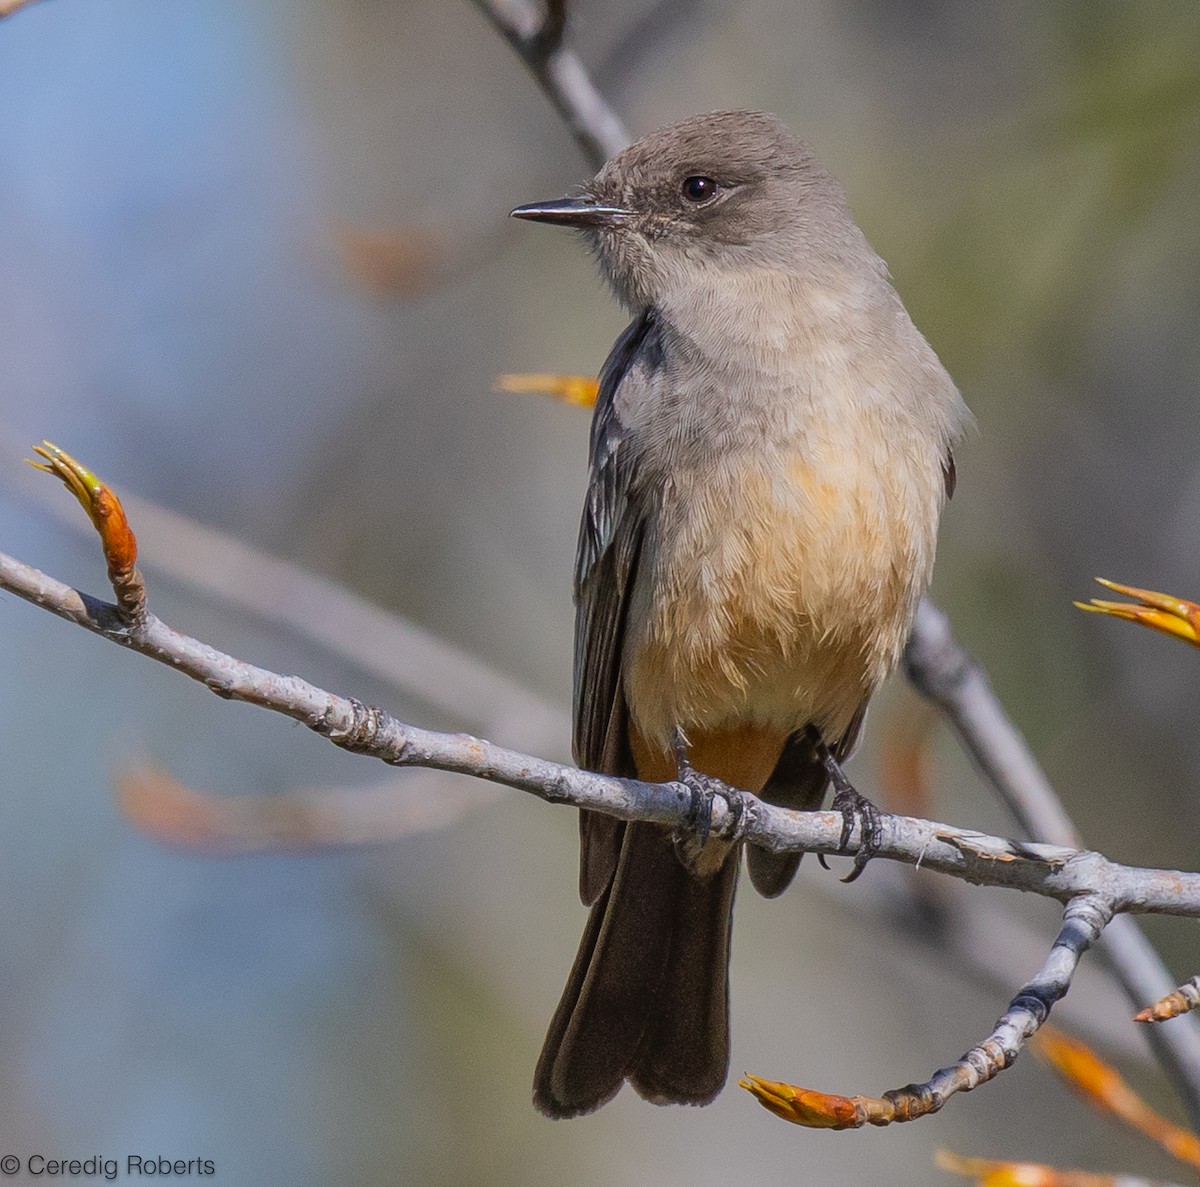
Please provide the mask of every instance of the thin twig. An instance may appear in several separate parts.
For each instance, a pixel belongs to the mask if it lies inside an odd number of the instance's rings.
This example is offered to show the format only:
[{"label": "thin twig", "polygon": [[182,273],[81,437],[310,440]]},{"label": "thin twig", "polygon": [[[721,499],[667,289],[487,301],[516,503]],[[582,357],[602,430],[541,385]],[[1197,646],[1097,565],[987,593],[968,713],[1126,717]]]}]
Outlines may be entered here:
[{"label": "thin twig", "polygon": [[977,1088],[1010,1066],[1048,1017],[1055,1003],[1067,993],[1082,955],[1097,939],[1112,917],[1108,901],[1102,896],[1084,894],[1070,900],[1065,907],[1063,925],[1040,972],[1018,991],[988,1037],[949,1066],[938,1070],[927,1081],[883,1093],[882,1097],[842,1097],[749,1075],[740,1082],[769,1110],[798,1124],[816,1128],[853,1129],[868,1124],[879,1127],[915,1120],[939,1111],[951,1096]]},{"label": "thin twig", "polygon": [[476,5],[506,39],[530,71],[567,125],[593,169],[598,170],[608,158],[630,143],[630,138],[622,123],[596,89],[577,55],[562,40],[565,17],[565,3],[554,0],[543,7],[534,0],[475,0]]}]

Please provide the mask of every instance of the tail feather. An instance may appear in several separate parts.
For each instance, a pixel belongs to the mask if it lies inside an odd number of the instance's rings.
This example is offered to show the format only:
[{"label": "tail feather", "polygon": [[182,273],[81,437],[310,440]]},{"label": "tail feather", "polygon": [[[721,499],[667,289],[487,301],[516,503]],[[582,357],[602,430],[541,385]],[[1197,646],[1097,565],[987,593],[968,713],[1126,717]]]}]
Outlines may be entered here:
[{"label": "tail feather", "polygon": [[678,904],[670,957],[652,1009],[629,1082],[641,1096],[657,1103],[707,1104],[720,1092],[726,1080],[729,1063],[728,971],[733,903],[739,868],[739,851],[734,848],[716,874],[704,881],[688,876]]},{"label": "tail feather", "polygon": [[569,1117],[594,1110],[611,1098],[627,1078],[643,1096],[660,1103],[703,1103],[713,1098],[725,1081],[728,1064],[728,938],[738,856],[734,851],[718,873],[705,881],[690,875],[677,858],[669,831],[651,824],[626,824],[617,868],[611,883],[592,908],[571,975],[550,1026],[535,1075],[534,1104],[551,1117]]}]

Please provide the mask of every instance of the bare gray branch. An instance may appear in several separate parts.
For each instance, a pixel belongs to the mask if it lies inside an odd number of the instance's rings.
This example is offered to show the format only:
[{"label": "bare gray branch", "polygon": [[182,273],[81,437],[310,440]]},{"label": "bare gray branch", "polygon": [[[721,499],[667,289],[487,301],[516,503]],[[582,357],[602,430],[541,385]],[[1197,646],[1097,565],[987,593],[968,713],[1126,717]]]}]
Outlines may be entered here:
[{"label": "bare gray branch", "polygon": [[[692,811],[690,791],[680,783],[654,784],[592,773],[513,751],[469,735],[440,733],[402,723],[382,710],[324,690],[299,677],[282,675],[247,663],[174,630],[152,615],[135,628],[123,624],[114,605],[92,598],[0,552],[0,587],[110,640],[183,672],[224,698],[247,702],[291,717],[343,748],[375,757],[390,764],[452,771],[516,788],[552,802],[588,808],[624,819],[646,820],[686,828]],[[920,866],[977,884],[1024,890],[1067,902],[1085,895],[1104,900],[1113,912],[1131,911],[1200,917],[1200,874],[1122,866],[1092,852],[1009,840],[909,817],[883,815],[878,857]],[[842,816],[833,812],[790,812],[744,794],[746,808],[738,817],[717,800],[713,816],[713,830],[777,851],[841,853]],[[849,837],[852,852],[859,838]]]}]

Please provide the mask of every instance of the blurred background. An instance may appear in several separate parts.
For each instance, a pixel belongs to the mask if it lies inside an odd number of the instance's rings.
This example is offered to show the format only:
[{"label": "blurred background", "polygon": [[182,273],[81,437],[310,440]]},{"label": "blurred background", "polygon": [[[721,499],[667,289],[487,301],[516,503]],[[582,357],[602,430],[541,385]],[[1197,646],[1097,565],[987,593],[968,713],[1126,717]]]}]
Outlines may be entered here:
[{"label": "blurred background", "polygon": [[[570,576],[585,469],[587,414],[540,398],[491,392],[498,371],[596,372],[623,319],[573,237],[506,221],[513,204],[560,195],[591,171],[511,51],[467,0],[55,1],[0,25],[0,548],[96,594],[105,588],[95,541],[61,524],[18,473],[31,441],[52,438],[127,492],[250,546],[189,577],[187,532],[143,532],[153,609],[170,623],[235,654],[383,705],[421,725],[470,730],[565,758],[571,639]],[[222,1183],[515,1184],[933,1183],[933,1149],[1178,1177],[1165,1160],[1092,1116],[1032,1059],[919,1125],[854,1134],[808,1133],[773,1119],[733,1085],[708,1110],[654,1109],[627,1092],[592,1118],[551,1124],[528,1103],[533,1064],[584,922],[575,892],[575,813],[519,796],[416,783],[409,796],[462,795],[457,824],[372,845],[218,859],[141,835],[113,802],[114,777],[152,761],[197,790],[236,797],[378,784],[383,774],[277,717],[219,700],[187,681],[6,596],[0,602],[0,1155],[212,1158]],[[773,109],[818,147],[978,418],[944,525],[935,591],[1094,846],[1125,862],[1196,868],[1199,659],[1177,643],[1073,610],[1096,574],[1200,599],[1200,14],[1192,0],[953,3],[949,0],[574,0],[571,40],[634,135],[702,109]],[[789,895],[767,905],[743,888],[733,946],[733,1069],[854,1095],[919,1081],[984,1035],[1021,981],[1037,969],[1058,924],[1053,905],[912,878],[879,862],[849,888],[809,860]],[[281,622],[286,595],[261,581],[255,556],[288,561],[428,630],[500,675],[474,681],[470,712],[437,673],[321,642],[321,608]],[[868,794],[895,784],[896,738],[930,734],[929,813],[968,827],[1012,831],[947,735],[899,685],[877,704],[851,774]],[[1095,961],[1063,1007],[1163,1108],[1176,1108]],[[1149,927],[1180,979],[1197,970],[1195,928],[1156,920]]]}]

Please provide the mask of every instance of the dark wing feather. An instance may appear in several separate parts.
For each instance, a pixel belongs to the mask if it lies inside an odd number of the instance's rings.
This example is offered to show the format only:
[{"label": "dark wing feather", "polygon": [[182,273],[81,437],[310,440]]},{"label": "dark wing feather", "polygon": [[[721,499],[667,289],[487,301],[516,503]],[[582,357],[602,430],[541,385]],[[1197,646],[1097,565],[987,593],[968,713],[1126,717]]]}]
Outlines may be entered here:
[{"label": "dark wing feather", "polygon": [[[590,443],[590,477],[580,529],[575,578],[576,619],[574,679],[574,753],[577,764],[586,769],[629,776],[636,775],[628,743],[627,714],[622,690],[621,655],[630,596],[634,585],[644,529],[644,514],[629,500],[636,469],[620,407],[637,401],[637,386],[651,384],[661,367],[661,333],[652,311],[647,311],[623,332],[602,369]],[[617,820],[585,811],[581,813],[581,898],[590,906],[606,888],[615,870],[624,826]]]},{"label": "dark wing feather", "polygon": [[955,460],[952,452],[948,451],[943,462],[944,487],[947,499],[952,498],[956,488],[957,478]]}]

